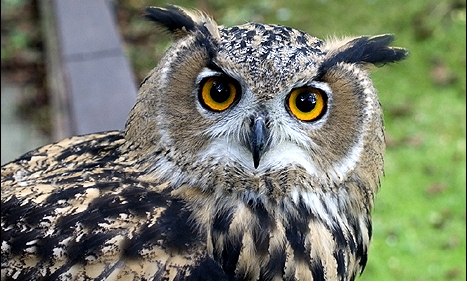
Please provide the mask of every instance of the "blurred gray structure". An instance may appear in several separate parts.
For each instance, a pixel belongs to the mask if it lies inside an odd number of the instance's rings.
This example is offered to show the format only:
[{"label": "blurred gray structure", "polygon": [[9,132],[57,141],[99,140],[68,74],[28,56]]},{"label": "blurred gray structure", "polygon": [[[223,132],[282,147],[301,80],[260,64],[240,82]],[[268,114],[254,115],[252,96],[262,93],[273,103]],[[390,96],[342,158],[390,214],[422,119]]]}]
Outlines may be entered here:
[{"label": "blurred gray structure", "polygon": [[123,129],[128,114],[136,99],[136,89],[135,80],[128,61],[124,54],[111,1],[107,0],[46,0],[41,4],[42,16],[44,21],[47,62],[48,83],[52,94],[55,118],[53,139],[58,140],[72,135],[119,129]]},{"label": "blurred gray structure", "polygon": [[123,129],[129,112],[136,99],[137,86],[135,82],[134,76],[124,52],[113,10],[113,3],[109,0],[45,0],[39,2],[43,24],[47,71],[47,82],[52,103],[52,110],[53,134],[50,140],[43,139],[33,134],[24,132],[35,130],[30,126],[21,126],[21,120],[16,120],[12,111],[3,112],[3,108],[14,108],[15,92],[19,90],[13,85],[2,85],[2,164],[17,157],[30,150],[49,141],[55,141],[74,135],[119,129]]}]

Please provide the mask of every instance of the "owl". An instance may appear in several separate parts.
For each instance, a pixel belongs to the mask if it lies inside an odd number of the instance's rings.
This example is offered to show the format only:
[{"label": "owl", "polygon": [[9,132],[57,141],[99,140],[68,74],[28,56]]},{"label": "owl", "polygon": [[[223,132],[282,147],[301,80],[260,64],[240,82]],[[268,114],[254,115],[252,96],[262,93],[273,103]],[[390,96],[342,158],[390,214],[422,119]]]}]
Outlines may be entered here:
[{"label": "owl", "polygon": [[285,26],[251,23],[227,28],[219,25],[207,14],[174,6],[164,8],[148,7],[146,17],[173,34],[174,42],[154,69],[140,85],[137,101],[130,113],[124,130],[76,136],[36,149],[1,167],[2,206],[1,211],[1,280],[354,280],[365,268],[372,231],[371,212],[382,174],[385,145],[382,110],[368,72],[374,66],[403,60],[408,52],[404,49],[390,46],[393,35],[367,36],[324,41],[298,30]]}]

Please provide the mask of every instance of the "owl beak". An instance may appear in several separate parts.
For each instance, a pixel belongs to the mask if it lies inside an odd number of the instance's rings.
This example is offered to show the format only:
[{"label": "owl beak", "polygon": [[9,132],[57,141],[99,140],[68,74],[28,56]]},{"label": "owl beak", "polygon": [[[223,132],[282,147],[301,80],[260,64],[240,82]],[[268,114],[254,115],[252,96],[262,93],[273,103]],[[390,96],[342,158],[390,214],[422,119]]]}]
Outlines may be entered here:
[{"label": "owl beak", "polygon": [[259,162],[267,147],[268,133],[264,118],[260,116],[254,118],[251,128],[250,149],[251,153],[252,151],[255,170],[259,166]]}]

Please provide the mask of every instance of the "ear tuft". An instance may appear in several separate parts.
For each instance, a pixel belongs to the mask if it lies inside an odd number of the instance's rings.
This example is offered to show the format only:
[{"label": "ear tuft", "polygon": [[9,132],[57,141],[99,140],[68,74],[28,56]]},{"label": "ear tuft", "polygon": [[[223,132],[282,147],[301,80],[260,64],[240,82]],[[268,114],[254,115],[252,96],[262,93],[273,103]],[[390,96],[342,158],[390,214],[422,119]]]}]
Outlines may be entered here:
[{"label": "ear tuft", "polygon": [[[404,59],[408,55],[408,51],[406,49],[395,47],[390,47],[389,44],[394,41],[394,36],[391,34],[382,35],[371,37],[360,37],[348,43],[353,45],[349,49],[351,53],[355,53],[354,62],[358,64],[358,60],[362,63],[370,63],[376,65],[380,65],[388,63],[392,63]],[[351,59],[351,55],[348,57]],[[357,57],[360,56],[360,59]]]},{"label": "ear tuft", "polygon": [[218,32],[217,25],[213,19],[206,14],[196,11],[189,11],[173,5],[170,5],[165,8],[153,7],[147,7],[145,17],[150,20],[156,23],[160,26],[166,29],[177,38],[183,37],[198,30],[204,33],[209,33],[211,36],[218,37]]},{"label": "ear tuft", "polygon": [[173,34],[187,33],[195,30],[195,23],[182,9],[175,6],[168,6],[167,8],[149,7],[145,9],[146,12],[145,17],[149,20],[153,21]]},{"label": "ear tuft", "polygon": [[406,49],[395,47],[390,47],[389,44],[394,40],[394,36],[391,34],[381,35],[372,37],[366,36],[359,37],[352,40],[335,50],[330,50],[327,57],[320,67],[320,73],[325,73],[328,69],[337,64],[342,62],[343,63],[370,64],[379,66],[387,63],[391,63],[405,59],[409,53]]}]

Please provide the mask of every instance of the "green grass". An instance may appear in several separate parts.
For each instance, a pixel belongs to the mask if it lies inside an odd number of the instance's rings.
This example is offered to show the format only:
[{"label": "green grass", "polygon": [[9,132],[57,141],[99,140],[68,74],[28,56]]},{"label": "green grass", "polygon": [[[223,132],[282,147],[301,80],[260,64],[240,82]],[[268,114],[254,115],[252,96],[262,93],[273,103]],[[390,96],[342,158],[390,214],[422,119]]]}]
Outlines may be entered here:
[{"label": "green grass", "polygon": [[[367,267],[359,280],[466,280],[466,115],[466,54],[466,16],[465,1],[392,0],[343,1],[331,0],[309,1],[304,0],[276,1],[205,1],[196,1],[195,7],[190,1],[173,1],[168,3],[208,10],[220,24],[231,25],[252,21],[257,21],[287,25],[300,29],[322,38],[335,35],[373,35],[392,32],[396,37],[395,45],[409,49],[410,55],[406,61],[378,69],[372,74],[384,110],[388,145],[385,161],[385,177],[376,199],[374,214],[374,233]],[[148,62],[148,52],[157,60],[168,45],[167,40],[159,45],[154,42],[148,42],[149,52],[134,51],[129,45],[128,51],[138,73],[146,73],[154,66],[152,61]],[[139,10],[142,2],[132,1],[124,4]],[[166,2],[153,1],[144,5],[164,6]],[[140,19],[136,19],[133,24],[138,25]],[[145,65],[137,64],[144,61]]]}]

